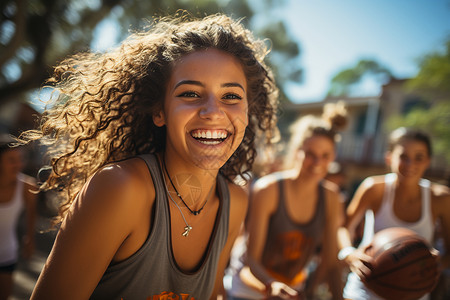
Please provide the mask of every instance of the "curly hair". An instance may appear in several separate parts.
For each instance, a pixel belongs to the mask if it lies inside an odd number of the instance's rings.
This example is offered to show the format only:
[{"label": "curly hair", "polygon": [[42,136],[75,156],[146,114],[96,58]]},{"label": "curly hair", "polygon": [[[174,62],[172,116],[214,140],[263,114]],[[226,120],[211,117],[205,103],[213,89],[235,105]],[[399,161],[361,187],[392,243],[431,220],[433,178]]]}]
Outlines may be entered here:
[{"label": "curly hair", "polygon": [[251,32],[242,25],[240,20],[234,20],[222,14],[211,15],[199,20],[184,13],[161,18],[144,30],[133,33],[116,48],[104,53],[85,52],[76,54],[64,60],[55,68],[53,76],[47,82],[52,89],[51,106],[43,115],[39,129],[25,132],[20,137],[23,142],[38,140],[47,145],[52,171],[40,190],[58,189],[66,191],[59,215],[63,217],[70,204],[88,178],[106,164],[142,154],[164,151],[166,136],[165,128],[160,128],[153,123],[152,116],[162,109],[166,87],[174,62],[183,56],[196,51],[214,48],[230,53],[241,62],[248,84],[248,110],[249,122],[242,143],[220,171],[229,181],[239,176],[243,178],[251,169],[256,156],[255,143],[262,139],[268,145],[277,134],[276,119],[278,92],[270,70],[263,61],[269,51],[263,40],[256,39]]}]

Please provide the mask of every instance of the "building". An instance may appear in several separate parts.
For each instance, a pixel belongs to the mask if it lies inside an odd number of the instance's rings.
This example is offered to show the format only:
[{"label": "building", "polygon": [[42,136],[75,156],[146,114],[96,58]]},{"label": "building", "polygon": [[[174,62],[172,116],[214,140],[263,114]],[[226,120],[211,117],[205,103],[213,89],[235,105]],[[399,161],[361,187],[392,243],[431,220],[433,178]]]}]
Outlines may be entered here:
[{"label": "building", "polygon": [[[345,172],[347,183],[346,189],[352,193],[364,178],[373,175],[386,173],[388,170],[384,162],[384,157],[387,146],[387,138],[390,131],[386,126],[386,121],[393,116],[405,114],[418,105],[428,105],[419,96],[406,92],[404,86],[406,80],[393,79],[382,87],[382,91],[379,96],[367,97],[351,97],[327,98],[319,102],[296,104],[290,103],[283,105],[280,121],[282,136],[288,139],[287,126],[300,116],[310,114],[321,115],[324,104],[332,102],[345,101],[349,115],[349,123],[347,129],[341,134],[342,138],[337,148],[337,161]],[[432,180],[448,185],[450,177],[450,162],[444,163],[442,157],[435,156],[425,176]]]}]

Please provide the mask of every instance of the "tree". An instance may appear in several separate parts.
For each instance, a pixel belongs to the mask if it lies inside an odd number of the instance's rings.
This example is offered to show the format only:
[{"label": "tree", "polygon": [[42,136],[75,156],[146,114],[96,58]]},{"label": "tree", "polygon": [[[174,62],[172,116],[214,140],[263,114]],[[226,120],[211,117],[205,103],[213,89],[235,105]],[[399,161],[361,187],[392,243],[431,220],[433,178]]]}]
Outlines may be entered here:
[{"label": "tree", "polygon": [[[32,1],[20,0],[5,0],[0,3],[0,104],[24,98],[25,94],[40,87],[49,76],[54,65],[72,53],[88,49],[92,41],[95,30],[101,23],[107,20],[116,24],[119,29],[117,40],[123,39],[128,33],[130,29],[140,29],[144,25],[145,19],[173,13],[180,9],[184,9],[198,16],[219,12],[225,12],[237,18],[243,18],[243,22],[250,26],[254,13],[249,0],[198,0],[194,1],[186,0],[148,0],[144,1],[134,0],[36,0]],[[262,28],[252,29],[262,37],[272,37],[272,53],[269,58],[273,57],[276,62],[275,74],[287,74],[281,78],[287,80],[292,79],[296,80],[300,71],[300,67],[289,62],[279,63],[299,56],[299,48],[297,43],[293,41],[286,32],[283,21],[268,17],[274,24],[264,23]],[[275,5],[269,0],[265,0],[265,5]],[[264,36],[260,34],[266,34],[271,36]]]},{"label": "tree", "polygon": [[425,97],[434,102],[448,101],[450,97],[450,36],[444,45],[444,49],[442,52],[436,51],[424,56],[419,62],[420,69],[417,75],[407,83],[407,87],[411,90],[421,94]]},{"label": "tree", "polygon": [[406,126],[419,128],[427,132],[431,135],[436,154],[443,157],[450,163],[450,133],[450,37],[445,43],[444,51],[440,52],[433,52],[423,57],[419,62],[419,72],[415,77],[407,81],[406,85],[409,91],[421,96],[429,105],[425,108],[421,105],[414,107],[405,115],[392,117],[388,122],[389,130],[401,126]]},{"label": "tree", "polygon": [[330,87],[328,92],[328,96],[332,97],[353,96],[361,93],[361,88],[359,84],[368,79],[374,80],[380,86],[389,81],[392,76],[391,72],[385,67],[373,60],[367,59],[362,59],[353,67],[341,71],[332,78]]},{"label": "tree", "polygon": [[448,102],[440,101],[432,106],[428,109],[418,108],[411,110],[407,115],[403,116],[401,115],[390,118],[388,122],[388,128],[392,130],[393,129],[402,126],[419,128],[431,135],[435,154],[444,157],[447,162],[450,162],[450,152],[447,150],[450,149],[450,98]]}]

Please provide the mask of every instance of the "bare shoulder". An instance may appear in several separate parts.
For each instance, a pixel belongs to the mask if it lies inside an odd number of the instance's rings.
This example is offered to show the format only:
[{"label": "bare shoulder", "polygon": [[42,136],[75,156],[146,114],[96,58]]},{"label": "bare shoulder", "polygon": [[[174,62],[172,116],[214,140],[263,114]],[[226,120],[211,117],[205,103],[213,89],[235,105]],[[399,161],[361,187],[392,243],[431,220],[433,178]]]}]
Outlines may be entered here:
[{"label": "bare shoulder", "polygon": [[333,194],[338,194],[340,192],[339,187],[338,185],[333,182],[327,180],[323,180],[322,185],[324,189],[328,192],[329,192]]},{"label": "bare shoulder", "polygon": [[340,194],[340,190],[338,185],[330,181],[326,180],[325,179],[322,183],[322,188],[323,186],[326,195],[326,199],[329,201],[340,203],[342,202],[342,200]]},{"label": "bare shoulder", "polygon": [[126,160],[112,163],[105,166],[100,169],[90,178],[82,189],[76,200],[79,205],[87,205],[96,203],[98,205],[107,205],[109,209],[118,209],[126,211],[133,211],[142,209],[148,199],[154,199],[154,188],[149,171],[144,161],[138,158],[133,158]]},{"label": "bare shoulder", "polygon": [[278,191],[278,182],[281,180],[288,180],[294,176],[289,172],[291,171],[280,171],[282,172],[278,172],[266,175],[256,180],[252,188],[252,192],[260,193],[264,193]]},{"label": "bare shoulder", "polygon": [[450,209],[450,188],[444,185],[435,183],[431,183],[431,193],[432,197],[433,205],[437,210],[438,211],[442,212],[447,211]]},{"label": "bare shoulder", "polygon": [[230,207],[231,211],[237,213],[235,214],[240,214],[244,213],[243,214],[242,218],[246,214],[248,206],[249,199],[247,190],[243,187],[235,184],[233,183],[229,183],[228,185],[230,193]]},{"label": "bare shoulder", "polygon": [[275,174],[270,174],[260,178],[256,180],[251,188],[251,201],[254,202],[256,201],[260,203],[265,202],[269,201],[270,203],[272,198],[273,200],[278,190],[278,186],[277,183],[279,179]]},{"label": "bare shoulder", "polygon": [[26,174],[21,173],[20,178],[20,180],[24,183],[25,187],[25,188],[30,189],[36,189],[37,185],[36,183],[36,179]]},{"label": "bare shoulder", "polygon": [[[344,214],[344,200],[340,192],[338,185],[332,182],[324,180],[322,184],[324,188],[325,194],[325,198],[327,209],[326,211],[329,218],[333,218],[345,215]],[[343,223],[343,220],[338,221]]]},{"label": "bare shoulder", "polygon": [[379,198],[384,192],[385,180],[385,176],[383,175],[378,175],[376,176],[372,176],[368,177],[362,181],[358,188],[360,191],[364,193],[366,197],[370,195],[370,198]]},{"label": "bare shoulder", "polygon": [[228,186],[230,193],[230,197],[234,200],[236,199],[237,201],[242,202],[247,202],[248,198],[248,193],[246,189],[244,187],[230,182],[229,184],[228,182]]},{"label": "bare shoulder", "polygon": [[353,213],[360,214],[367,209],[371,209],[377,211],[382,201],[383,197],[385,182],[385,175],[369,176],[361,182],[354,194],[349,206],[348,205],[347,213],[351,212]]},{"label": "bare shoulder", "polygon": [[433,196],[447,198],[445,197],[450,197],[450,188],[444,185],[435,183],[431,183],[431,189]]},{"label": "bare shoulder", "polygon": [[280,180],[292,180],[289,172],[284,171],[266,175],[258,179],[254,184],[251,189],[250,196],[250,210],[255,212],[259,217],[263,215],[268,215],[272,214],[275,210],[278,204],[279,198],[278,196],[279,192],[279,184]]},{"label": "bare shoulder", "polygon": [[372,176],[368,177],[362,181],[361,186],[362,186],[367,189],[370,189],[374,190],[379,189],[383,187],[385,182],[385,175],[375,175],[377,176]]},{"label": "bare shoulder", "polygon": [[228,184],[230,195],[230,230],[235,233],[238,233],[247,213],[248,205],[249,201],[248,194],[247,190],[240,186],[233,183]]}]

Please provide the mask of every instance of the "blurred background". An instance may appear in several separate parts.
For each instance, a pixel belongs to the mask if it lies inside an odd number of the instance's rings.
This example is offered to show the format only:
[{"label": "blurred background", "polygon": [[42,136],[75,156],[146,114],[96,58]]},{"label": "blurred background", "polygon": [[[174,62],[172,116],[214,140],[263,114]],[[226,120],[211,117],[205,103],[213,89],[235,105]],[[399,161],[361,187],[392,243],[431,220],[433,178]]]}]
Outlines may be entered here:
[{"label": "blurred background", "polygon": [[[261,38],[267,38],[272,50],[268,58],[281,92],[281,105],[279,123],[282,139],[279,145],[281,155],[288,136],[288,126],[303,114],[321,114],[324,103],[342,101],[346,103],[351,117],[349,127],[343,132],[336,163],[331,171],[344,177],[342,187],[350,196],[361,180],[370,175],[385,173],[384,158],[387,134],[393,129],[400,126],[420,127],[431,135],[435,152],[432,164],[426,175],[432,180],[449,186],[450,177],[450,0],[399,0],[393,1],[323,0],[319,1],[303,0],[145,0],[1,0],[0,5],[0,131],[15,134],[35,127],[38,116],[43,112],[47,92],[43,85],[57,63],[69,55],[79,51],[104,51],[119,44],[133,30],[140,29],[155,17],[171,14],[182,8],[197,16],[220,12],[239,18]],[[39,233],[37,254],[32,261],[22,263],[17,274],[15,299],[27,299],[53,241],[54,233]],[[34,177],[42,164],[43,149],[38,145],[29,145],[26,173]],[[47,218],[55,213],[49,195],[41,195],[39,206],[41,231],[47,227]]]}]

